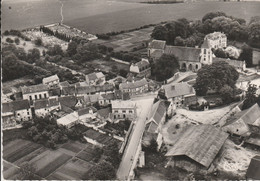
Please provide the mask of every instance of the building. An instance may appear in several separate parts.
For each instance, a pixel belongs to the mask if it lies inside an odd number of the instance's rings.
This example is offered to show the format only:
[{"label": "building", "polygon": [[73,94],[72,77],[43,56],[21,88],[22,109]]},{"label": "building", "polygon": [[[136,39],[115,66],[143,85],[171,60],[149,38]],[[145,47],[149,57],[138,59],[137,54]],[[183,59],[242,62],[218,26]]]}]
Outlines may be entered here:
[{"label": "building", "polygon": [[129,119],[134,120],[136,116],[136,106],[134,102],[130,101],[114,100],[115,101],[111,101],[112,107],[112,119],[116,120],[121,119]]},{"label": "building", "polygon": [[110,102],[113,100],[115,100],[115,96],[114,93],[107,93],[109,94],[105,94],[99,95],[98,101],[99,105],[104,106],[106,106],[112,103]]},{"label": "building", "polygon": [[255,65],[259,65],[260,67],[260,51],[253,50],[252,55],[252,64]]},{"label": "building", "polygon": [[142,79],[137,81],[121,83],[119,86],[119,90],[123,91],[121,92],[124,93],[129,93],[130,96],[135,95],[141,94],[149,91],[149,86],[148,81],[144,78]]},{"label": "building", "polygon": [[37,84],[39,85],[35,85],[26,87],[27,86],[21,87],[22,95],[22,96],[24,100],[26,99],[32,101],[30,100],[44,99],[49,98],[48,86],[43,84]]},{"label": "building", "polygon": [[220,48],[224,48],[227,47],[227,37],[224,33],[218,32],[213,32],[215,33],[211,33],[205,36],[204,41],[204,42],[207,41],[210,49],[212,48],[216,49]]},{"label": "building", "polygon": [[193,172],[205,170],[209,169],[217,155],[220,151],[223,145],[228,137],[228,134],[215,127],[212,125],[191,125],[182,129],[175,137],[173,141],[174,145],[169,149],[165,156],[170,157],[170,164],[174,167],[182,168],[182,169]]},{"label": "building", "polygon": [[108,108],[99,109],[97,112],[97,118],[101,120],[110,120],[110,117],[109,116],[111,112],[112,112],[110,107],[106,107]]},{"label": "building", "polygon": [[40,117],[44,117],[48,115],[54,110],[60,110],[61,108],[60,101],[59,103],[58,98],[54,98],[50,99],[45,99],[39,100],[35,100],[34,105],[34,107],[35,115]]},{"label": "building", "polygon": [[13,120],[11,119],[15,118],[16,121],[21,121],[19,122],[31,120],[32,118],[32,112],[30,106],[30,104],[28,100],[18,100],[20,101],[16,101],[5,103],[2,104],[2,113],[3,125],[4,123],[7,125],[13,124]]},{"label": "building", "polygon": [[258,155],[252,158],[246,173],[246,180],[260,180],[260,156]]},{"label": "building", "polygon": [[86,75],[86,81],[87,85],[102,85],[104,84],[106,80],[105,79],[105,75],[101,72],[96,72]]},{"label": "building", "polygon": [[234,67],[239,70],[244,71],[246,69],[246,65],[245,61],[235,60],[227,58],[226,60],[226,58],[222,58],[214,57],[213,59],[213,63],[222,61],[226,62],[230,65]]},{"label": "building", "polygon": [[163,85],[162,89],[161,89],[159,94],[161,94],[166,97],[166,99],[170,102],[171,102],[172,109],[176,109],[176,107],[187,106],[188,106],[197,102],[197,99],[194,88],[192,86],[185,82],[180,82],[182,83],[178,83]]},{"label": "building", "polygon": [[50,87],[54,87],[59,86],[59,78],[56,74],[54,75],[53,75],[49,77],[43,78],[42,81],[43,84],[49,86]]},{"label": "building", "polygon": [[58,125],[62,125],[68,128],[71,128],[72,127],[79,122],[78,117],[78,116],[77,112],[73,112],[71,113],[66,115],[58,119],[57,118],[57,123]]},{"label": "building", "polygon": [[130,72],[134,74],[137,77],[143,78],[146,77],[150,77],[151,75],[151,69],[149,61],[146,59],[142,59],[142,60],[136,63],[132,64],[131,64],[130,68]]},{"label": "building", "polygon": [[97,109],[91,106],[90,107],[84,108],[77,111],[78,115],[79,122],[80,121],[84,123],[92,120],[95,120],[97,116]]},{"label": "building", "polygon": [[[161,41],[157,42],[159,40],[153,40],[151,43],[152,47],[148,48],[148,55],[149,59],[154,61],[158,59],[164,54],[169,55],[173,55],[177,57],[179,59],[180,69],[192,71],[196,71],[200,69],[204,64],[212,64],[213,53],[212,53],[211,49],[207,43],[204,43],[201,48],[186,47],[176,46],[171,46],[165,45],[166,43],[165,41]],[[157,47],[154,50],[153,47]],[[150,53],[150,52],[154,52],[155,53]],[[159,48],[161,48],[160,50],[159,52]]]},{"label": "building", "polygon": [[152,40],[148,45],[148,57],[154,60],[159,59],[162,55],[164,52],[165,47],[166,45],[166,41],[158,40]]},{"label": "building", "polygon": [[143,145],[145,146],[149,146],[152,139],[156,140],[158,147],[157,149],[159,150],[163,142],[163,139],[161,131],[162,127],[165,122],[167,113],[167,111],[169,104],[165,101],[160,100],[153,104],[150,114],[150,115],[146,124],[145,130],[143,138]]}]

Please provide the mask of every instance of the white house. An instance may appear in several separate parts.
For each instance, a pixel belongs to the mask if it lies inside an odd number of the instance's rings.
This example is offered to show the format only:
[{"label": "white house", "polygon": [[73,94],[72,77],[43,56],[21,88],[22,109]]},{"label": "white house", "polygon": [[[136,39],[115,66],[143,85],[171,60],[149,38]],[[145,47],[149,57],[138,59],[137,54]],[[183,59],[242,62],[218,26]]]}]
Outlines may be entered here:
[{"label": "white house", "polygon": [[99,105],[104,106],[106,106],[112,103],[110,102],[113,100],[115,100],[115,96],[114,93],[107,93],[109,94],[104,94],[100,95],[98,99],[100,99],[98,101]]},{"label": "white house", "polygon": [[56,110],[60,110],[61,108],[60,101],[59,103],[58,98],[53,98],[51,99],[34,100],[36,101],[34,103],[35,115],[40,117],[44,117],[50,114],[51,111]]},{"label": "white house", "polygon": [[53,75],[49,77],[44,78],[42,79],[42,83],[45,85],[49,85],[47,86],[52,87],[58,86],[60,81],[59,82],[59,78],[56,74],[54,75]]},{"label": "white house", "polygon": [[132,64],[131,64],[130,68],[130,72],[134,74],[138,77],[142,77],[140,78],[146,77],[150,77],[151,75],[151,69],[150,64],[148,60],[149,59],[142,59],[142,60],[136,63]]},{"label": "white house", "polygon": [[3,122],[5,122],[7,124],[12,124],[12,118],[15,118],[15,120],[20,121],[27,121],[32,119],[32,114],[29,101],[27,100],[18,100],[20,101],[16,101],[5,103],[2,104],[2,114]]},{"label": "white house", "polygon": [[215,32],[213,33],[207,34],[204,39],[204,42],[207,41],[209,45],[210,48],[216,48],[214,49],[223,48],[227,47],[227,36],[223,33],[219,32]]},{"label": "white house", "polygon": [[27,86],[21,87],[21,88],[23,99],[32,100],[42,99],[47,98],[49,97],[48,86],[43,84],[37,84],[39,85],[35,85],[26,87]]},{"label": "white house", "polygon": [[65,116],[58,119],[57,120],[57,124],[60,125],[67,126],[65,127],[70,128],[72,127],[79,122],[78,117],[78,116],[77,112],[72,112],[72,113],[65,115]]},{"label": "white house", "polygon": [[87,85],[103,85],[105,82],[105,75],[101,72],[96,72],[86,75],[86,81]]},{"label": "white house", "polygon": [[117,100],[113,100],[115,101],[111,101],[112,107],[112,119],[116,120],[121,119],[129,119],[134,120],[136,116],[136,106],[134,102],[127,100],[128,101]]}]

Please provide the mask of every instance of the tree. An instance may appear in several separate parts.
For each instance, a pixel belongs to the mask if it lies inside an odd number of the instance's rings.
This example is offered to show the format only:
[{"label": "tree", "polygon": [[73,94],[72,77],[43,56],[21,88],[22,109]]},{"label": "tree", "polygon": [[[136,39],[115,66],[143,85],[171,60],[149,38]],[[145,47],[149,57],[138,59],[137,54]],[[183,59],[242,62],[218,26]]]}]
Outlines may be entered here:
[{"label": "tree", "polygon": [[21,44],[20,43],[20,39],[16,37],[14,41],[16,44],[17,45]]},{"label": "tree", "polygon": [[96,180],[114,180],[116,176],[115,170],[114,168],[109,162],[105,161],[101,161],[101,162],[97,164],[93,167],[91,169],[89,174],[87,175],[89,176],[85,176],[87,180],[91,179]]},{"label": "tree", "polygon": [[207,91],[210,89],[219,92],[221,88],[227,85],[234,89],[237,78],[238,80],[239,74],[234,67],[223,61],[219,61],[221,62],[216,62],[210,65],[206,65],[201,68],[198,72],[196,80],[196,82],[194,85],[195,91],[196,89],[196,94],[202,96],[206,95]]},{"label": "tree", "polygon": [[203,16],[202,20],[203,24],[206,20],[210,20],[216,17],[221,16],[225,16],[227,15],[223,12],[209,12],[211,13],[207,13],[207,14]]},{"label": "tree", "polygon": [[57,44],[52,47],[49,47],[46,53],[51,56],[58,55],[64,56],[63,55],[63,51],[60,45]]},{"label": "tree", "polygon": [[219,92],[221,96],[223,102],[226,103],[230,103],[232,100],[234,96],[234,89],[228,85],[224,85],[220,90]]},{"label": "tree", "polygon": [[14,43],[14,40],[8,37],[7,39],[6,37],[6,42],[10,43]]},{"label": "tree", "polygon": [[252,55],[253,57],[252,52],[253,52],[252,48],[246,45],[245,44],[242,48],[242,51],[238,59],[246,62],[246,66],[248,67],[252,67]]},{"label": "tree", "polygon": [[249,38],[249,42],[251,46],[258,48],[260,48],[260,22],[258,21],[259,22],[254,22],[250,24],[248,28]]},{"label": "tree", "polygon": [[35,48],[28,50],[27,59],[29,60],[26,60],[30,63],[36,63],[34,62],[40,58],[40,53],[39,49]]},{"label": "tree", "polygon": [[116,141],[113,141],[111,142],[103,148],[104,152],[105,157],[106,155],[106,160],[113,164],[115,167],[119,166],[120,160],[118,145]]},{"label": "tree", "polygon": [[219,48],[217,49],[213,49],[213,52],[216,57],[223,58],[228,58],[228,55],[223,49]]},{"label": "tree", "polygon": [[242,110],[247,109],[254,105],[256,103],[257,99],[256,93],[257,89],[257,86],[253,84],[250,84],[246,92],[246,96],[244,101],[243,103]]},{"label": "tree", "polygon": [[69,56],[72,56],[76,54],[77,52],[77,43],[75,41],[71,41],[68,45],[67,52]]},{"label": "tree", "polygon": [[171,55],[163,55],[160,59],[153,64],[152,65],[152,75],[154,75],[156,80],[159,81],[163,81],[171,77],[176,73],[179,68],[179,64],[178,60],[175,56]]},{"label": "tree", "polygon": [[43,44],[42,40],[39,36],[34,42],[36,46],[42,46]]},{"label": "tree", "polygon": [[167,34],[167,28],[166,30],[165,26],[159,25],[161,26],[156,26],[153,31],[151,35],[151,36],[153,39],[162,40],[166,40]]},{"label": "tree", "polygon": [[148,146],[149,151],[153,152],[157,152],[158,145],[156,140],[153,138],[152,138],[150,142],[149,148]]},{"label": "tree", "polygon": [[24,162],[26,163],[23,163],[19,170],[18,177],[17,175],[17,180],[30,180],[35,179],[34,176],[35,171],[36,173],[36,169],[35,165],[29,164],[28,162]]},{"label": "tree", "polygon": [[119,71],[119,75],[123,77],[126,77],[128,73],[125,69],[120,69]]}]

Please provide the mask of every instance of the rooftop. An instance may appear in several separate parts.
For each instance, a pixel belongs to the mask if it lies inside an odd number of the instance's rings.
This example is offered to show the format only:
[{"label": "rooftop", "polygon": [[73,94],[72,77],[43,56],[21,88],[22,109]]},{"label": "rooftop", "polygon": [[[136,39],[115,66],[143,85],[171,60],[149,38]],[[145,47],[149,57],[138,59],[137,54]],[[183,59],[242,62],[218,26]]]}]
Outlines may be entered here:
[{"label": "rooftop", "polygon": [[35,100],[34,104],[34,108],[37,109],[47,108],[49,107],[58,106],[59,104],[59,103],[58,99],[54,98],[52,99],[45,99]]},{"label": "rooftop", "polygon": [[28,109],[30,108],[30,104],[28,100],[20,100],[18,101],[9,102],[5,103],[2,103],[2,112],[4,113],[8,112],[12,112],[21,110]]},{"label": "rooftop", "polygon": [[225,37],[227,36],[223,33],[219,32],[212,32],[214,33],[207,34],[205,37],[205,39],[215,39],[219,37]]},{"label": "rooftop", "polygon": [[134,89],[145,86],[146,85],[148,85],[148,83],[146,79],[144,78],[142,79],[134,82],[130,82],[122,83],[119,85],[119,89]]},{"label": "rooftop", "polygon": [[21,90],[24,95],[25,94],[35,93],[39,92],[48,91],[48,86],[43,84],[37,84],[39,85],[35,85],[26,87],[27,86],[21,87]]},{"label": "rooftop", "polygon": [[75,112],[68,114],[65,116],[58,119],[57,118],[57,123],[60,124],[65,125],[65,126],[77,121],[78,120],[77,116]]},{"label": "rooftop", "polygon": [[180,82],[182,83],[179,83],[164,85],[163,88],[165,91],[165,95],[167,98],[171,98],[175,97],[188,95],[193,94],[195,94],[195,91],[193,87],[187,83],[185,82]]},{"label": "rooftop", "polygon": [[166,155],[167,156],[178,156],[185,155],[199,163],[207,168],[208,168],[215,158],[221,148],[228,137],[228,134],[215,127],[211,125],[190,125],[185,128],[178,134],[176,138],[175,143],[169,150]]},{"label": "rooftop", "polygon": [[150,65],[149,61],[147,60],[143,60],[142,58],[142,60],[134,64],[136,66],[140,69],[145,68]]},{"label": "rooftop", "polygon": [[59,80],[59,78],[56,74],[45,78],[44,77],[42,81],[44,85],[45,83],[46,85],[46,83],[54,81]]},{"label": "rooftop", "polygon": [[165,51],[164,53],[169,55],[173,55],[177,57],[181,61],[200,62],[200,58],[201,50],[200,48],[184,47],[176,46],[166,46]]},{"label": "rooftop", "polygon": [[114,108],[120,108],[118,109],[123,108],[131,108],[131,109],[135,108],[135,103],[129,100],[125,101],[119,100],[112,100],[111,102],[112,106],[112,110]]},{"label": "rooftop", "polygon": [[91,106],[92,107],[86,107],[88,108],[81,109],[77,111],[79,116],[80,116],[91,113],[90,111],[91,111],[92,109],[93,113],[97,112],[97,109]]},{"label": "rooftop", "polygon": [[246,177],[247,179],[260,180],[260,156],[258,155],[252,158],[246,174]]},{"label": "rooftop", "polygon": [[86,80],[90,81],[93,80],[99,79],[105,77],[105,75],[101,72],[96,72],[86,75]]},{"label": "rooftop", "polygon": [[159,49],[163,50],[165,48],[166,42],[167,41],[157,40],[151,40],[153,41],[149,43],[149,48],[155,49]]}]

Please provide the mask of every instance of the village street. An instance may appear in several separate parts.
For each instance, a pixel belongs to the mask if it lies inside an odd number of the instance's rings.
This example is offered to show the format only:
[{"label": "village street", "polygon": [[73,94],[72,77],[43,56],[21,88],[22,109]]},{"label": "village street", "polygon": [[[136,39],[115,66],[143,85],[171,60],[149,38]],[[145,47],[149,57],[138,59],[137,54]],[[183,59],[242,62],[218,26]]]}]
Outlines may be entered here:
[{"label": "village street", "polygon": [[146,97],[137,98],[133,99],[137,106],[137,117],[136,122],[130,137],[129,140],[128,144],[124,153],[122,159],[121,163],[117,172],[117,178],[120,180],[127,180],[132,167],[133,161],[137,153],[137,150],[143,134],[145,127],[146,120],[150,112],[153,102],[155,96],[153,95],[149,95]]}]

